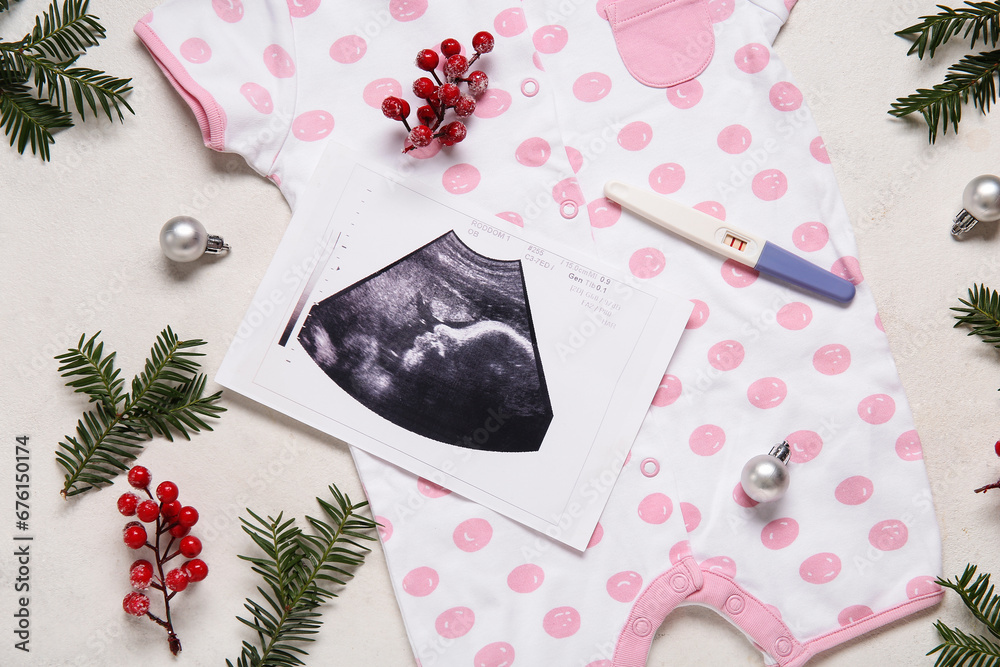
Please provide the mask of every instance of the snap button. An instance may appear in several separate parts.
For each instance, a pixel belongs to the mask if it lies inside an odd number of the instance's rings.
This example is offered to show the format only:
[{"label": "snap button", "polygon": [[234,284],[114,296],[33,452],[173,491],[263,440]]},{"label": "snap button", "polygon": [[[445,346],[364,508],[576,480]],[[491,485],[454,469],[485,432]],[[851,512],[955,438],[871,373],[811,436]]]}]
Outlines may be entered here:
[{"label": "snap button", "polygon": [[774,650],[777,655],[781,657],[786,657],[791,654],[793,647],[792,642],[786,637],[779,637],[774,644]]},{"label": "snap button", "polygon": [[566,219],[571,219],[577,216],[578,210],[578,205],[573,200],[567,199],[560,204],[560,215]]},{"label": "snap button", "polygon": [[672,589],[678,592],[682,592],[688,588],[689,584],[689,580],[684,574],[676,573],[670,578],[669,583]]},{"label": "snap button", "polygon": [[652,624],[647,618],[638,618],[633,622],[632,629],[635,634],[640,637],[647,637],[652,631]]},{"label": "snap button", "polygon": [[522,81],[520,88],[523,95],[527,97],[533,97],[539,92],[540,86],[538,81],[533,78],[527,78]]},{"label": "snap button", "polygon": [[643,475],[649,478],[656,476],[660,469],[659,462],[655,459],[650,457],[643,460],[640,465],[640,468]]},{"label": "snap button", "polygon": [[734,594],[729,597],[725,603],[725,607],[728,612],[735,615],[740,613],[745,607],[744,599],[740,595]]}]

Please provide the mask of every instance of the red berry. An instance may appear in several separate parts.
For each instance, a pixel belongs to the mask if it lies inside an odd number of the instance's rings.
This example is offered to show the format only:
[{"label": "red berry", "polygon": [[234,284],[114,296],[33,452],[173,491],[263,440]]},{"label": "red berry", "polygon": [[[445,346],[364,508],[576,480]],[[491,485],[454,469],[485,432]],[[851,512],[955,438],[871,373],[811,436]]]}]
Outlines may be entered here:
[{"label": "red berry", "polygon": [[439,58],[437,53],[430,49],[424,49],[419,51],[416,57],[416,66],[422,70],[427,71],[435,70],[439,63]]},{"label": "red berry", "polygon": [[193,558],[199,555],[202,550],[202,543],[197,537],[191,536],[187,536],[182,539],[179,546],[179,550],[182,555],[187,558]]},{"label": "red berry", "polygon": [[160,511],[159,506],[153,500],[146,500],[141,502],[138,506],[136,513],[138,517],[142,522],[149,523],[155,521]]},{"label": "red berry", "polygon": [[472,95],[478,97],[488,88],[489,80],[485,72],[477,70],[472,72],[468,77],[469,91]]},{"label": "red berry", "polygon": [[474,98],[468,95],[463,95],[456,104],[455,107],[456,114],[460,117],[467,117],[472,115],[476,107],[476,102]]},{"label": "red berry", "polygon": [[180,512],[181,508],[181,504],[176,500],[168,502],[164,502],[159,509],[163,517],[169,521],[176,519]]},{"label": "red berry", "polygon": [[139,497],[135,493],[127,492],[118,497],[117,506],[120,513],[125,516],[134,516],[140,501]]},{"label": "red berry", "polygon": [[419,120],[423,125],[428,126],[434,123],[437,118],[437,114],[431,106],[427,105],[423,105],[417,109],[416,113]]},{"label": "red berry", "polygon": [[445,75],[449,77],[459,77],[467,71],[468,67],[468,59],[464,56],[456,54],[451,56],[446,60],[444,68]]},{"label": "red berry", "polygon": [[125,526],[123,533],[123,540],[126,545],[133,549],[138,549],[146,544],[147,536],[145,528],[138,522],[131,522]]},{"label": "red berry", "polygon": [[453,83],[447,83],[442,85],[439,92],[439,96],[446,106],[452,107],[461,96],[461,91],[457,85]]},{"label": "red berry", "polygon": [[133,587],[140,590],[147,589],[152,579],[153,571],[152,564],[146,560],[141,559],[135,561],[130,568],[130,582]]},{"label": "red berry", "polygon": [[473,49],[478,53],[482,54],[491,52],[494,47],[494,38],[492,34],[486,31],[483,31],[476,33],[472,40]]},{"label": "red berry", "polygon": [[156,489],[156,496],[162,503],[169,503],[176,500],[179,494],[179,490],[177,485],[170,481],[164,481],[159,484]]},{"label": "red berry", "polygon": [[182,569],[174,569],[167,573],[165,577],[165,583],[167,588],[179,592],[184,590],[187,586],[190,580],[190,577],[188,573]]},{"label": "red berry", "polygon": [[442,127],[442,134],[440,138],[441,143],[447,146],[450,146],[460,142],[466,137],[467,129],[465,125],[458,121],[454,121]]},{"label": "red berry", "polygon": [[449,38],[442,41],[441,46],[441,52],[446,58],[460,53],[461,49],[461,45],[456,39]]},{"label": "red berry", "polygon": [[184,527],[189,528],[196,524],[199,518],[199,513],[194,507],[188,506],[184,506],[180,511],[177,520],[180,525]]},{"label": "red berry", "polygon": [[177,524],[172,526],[169,531],[172,536],[176,538],[182,538],[190,533],[190,528],[184,526]]},{"label": "red berry", "polygon": [[420,148],[429,145],[432,139],[432,131],[427,126],[419,125],[412,129],[409,135],[409,139],[413,146]]},{"label": "red berry", "polygon": [[998,440],[995,445],[995,451],[998,457],[1000,457],[1000,440]]},{"label": "red berry", "polygon": [[139,617],[146,615],[150,605],[149,598],[144,594],[132,591],[123,598],[123,608],[128,614]]},{"label": "red berry", "polygon": [[420,77],[414,81],[412,88],[413,92],[418,98],[425,99],[437,88],[436,84],[430,79],[426,77]]},{"label": "red berry", "polygon": [[403,99],[393,96],[388,96],[383,101],[381,107],[383,114],[388,118],[394,120],[400,120],[408,116],[410,111],[409,104]]},{"label": "red berry", "polygon": [[129,484],[135,488],[143,489],[147,487],[151,481],[151,475],[148,469],[143,466],[135,465],[129,471],[127,477]]},{"label": "red berry", "polygon": [[207,576],[208,572],[207,564],[202,559],[193,559],[185,563],[182,568],[188,575],[191,582],[197,582],[203,580]]}]

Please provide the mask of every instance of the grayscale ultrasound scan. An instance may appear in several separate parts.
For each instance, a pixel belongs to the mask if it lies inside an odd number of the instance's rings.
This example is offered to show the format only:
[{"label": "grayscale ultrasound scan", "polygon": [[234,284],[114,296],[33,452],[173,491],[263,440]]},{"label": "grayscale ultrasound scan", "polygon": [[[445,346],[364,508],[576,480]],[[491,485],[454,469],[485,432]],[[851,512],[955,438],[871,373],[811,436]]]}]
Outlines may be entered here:
[{"label": "grayscale ultrasound scan", "polygon": [[313,305],[297,337],[308,354],[333,382],[363,405],[394,424],[432,440],[470,449],[501,452],[538,452],[553,417],[520,260],[495,260],[472,251],[451,231],[374,274]]}]

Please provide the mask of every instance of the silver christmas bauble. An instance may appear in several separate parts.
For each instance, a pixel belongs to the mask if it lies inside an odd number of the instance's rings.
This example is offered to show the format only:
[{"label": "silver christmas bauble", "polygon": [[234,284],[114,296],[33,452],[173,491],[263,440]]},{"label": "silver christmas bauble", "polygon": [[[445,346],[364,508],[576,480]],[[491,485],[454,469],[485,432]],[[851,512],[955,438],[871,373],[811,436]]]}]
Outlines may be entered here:
[{"label": "silver christmas bauble", "polygon": [[964,190],[963,197],[963,207],[980,222],[991,222],[1000,219],[1000,179],[993,175],[981,175],[971,180]]},{"label": "silver christmas bauble", "polygon": [[159,241],[162,250],[166,257],[176,262],[192,262],[207,253],[216,254],[229,251],[230,247],[225,243],[221,237],[209,234],[204,226],[197,220],[188,216],[178,216],[169,220],[160,230]]},{"label": "silver christmas bauble", "polygon": [[963,193],[963,208],[953,220],[952,233],[956,237],[970,230],[980,222],[992,222],[1000,220],[1000,178],[989,174],[976,177],[968,183]]},{"label": "silver christmas bauble", "polygon": [[745,493],[752,499],[758,502],[767,502],[779,499],[784,495],[789,485],[790,479],[789,472],[786,463],[790,455],[790,448],[786,441],[774,447],[768,455],[758,455],[750,459],[743,468],[741,476],[741,484]]}]

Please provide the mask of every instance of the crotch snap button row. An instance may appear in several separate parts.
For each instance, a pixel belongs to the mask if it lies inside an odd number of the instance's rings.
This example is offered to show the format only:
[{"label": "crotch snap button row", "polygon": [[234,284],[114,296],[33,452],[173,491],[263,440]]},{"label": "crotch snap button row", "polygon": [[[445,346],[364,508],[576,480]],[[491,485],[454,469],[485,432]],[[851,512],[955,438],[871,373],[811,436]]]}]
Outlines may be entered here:
[{"label": "crotch snap button row", "polygon": [[656,476],[660,470],[660,466],[657,460],[651,457],[643,460],[640,465],[640,468],[643,475],[649,478]]},{"label": "crotch snap button row", "polygon": [[782,657],[787,657],[793,652],[793,645],[790,639],[786,637],[779,637],[774,644],[774,651],[777,656]]},{"label": "crotch snap button row", "polygon": [[688,577],[681,573],[676,573],[670,577],[669,583],[672,589],[679,593],[685,591],[689,585],[689,581]]},{"label": "crotch snap button row", "polygon": [[731,614],[735,615],[743,611],[745,607],[745,602],[742,596],[735,594],[728,598],[725,604],[725,609]]},{"label": "crotch snap button row", "polygon": [[646,637],[652,632],[653,628],[652,624],[648,619],[640,617],[633,622],[632,629],[635,634],[640,637]]}]

